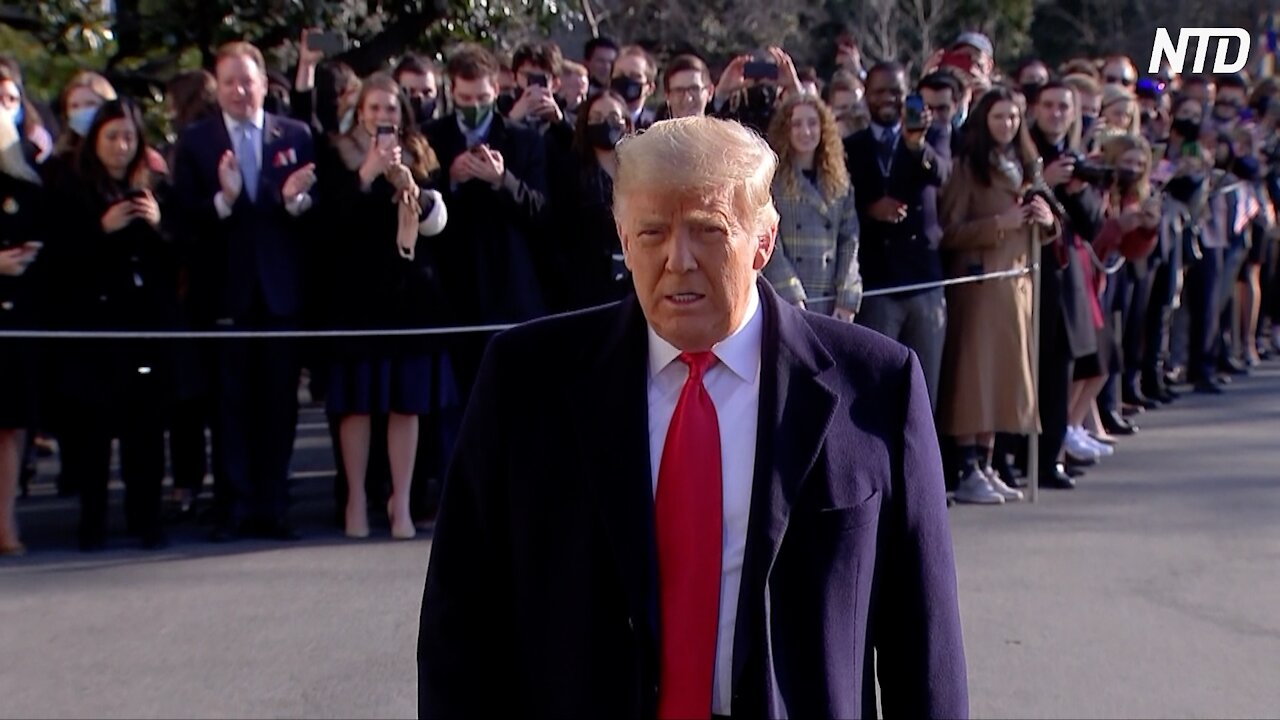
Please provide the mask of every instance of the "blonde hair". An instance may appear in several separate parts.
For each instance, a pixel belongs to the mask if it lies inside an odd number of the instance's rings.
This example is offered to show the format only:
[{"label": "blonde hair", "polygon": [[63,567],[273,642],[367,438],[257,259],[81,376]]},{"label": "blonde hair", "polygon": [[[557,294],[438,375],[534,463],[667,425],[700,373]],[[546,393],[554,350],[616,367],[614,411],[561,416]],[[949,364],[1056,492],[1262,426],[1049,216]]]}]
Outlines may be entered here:
[{"label": "blonde hair", "polygon": [[1113,167],[1117,166],[1122,156],[1133,150],[1141,150],[1147,158],[1144,172],[1136,184],[1137,200],[1144,200],[1148,197],[1149,177],[1152,169],[1151,148],[1149,144],[1142,136],[1135,134],[1126,134],[1112,137],[1105,141],[1102,146],[1102,159],[1105,164]]},{"label": "blonde hair", "polygon": [[1136,96],[1125,88],[1108,85],[1103,88],[1100,110],[1104,114],[1109,106],[1119,103],[1129,103],[1128,117],[1126,125],[1119,128],[1128,134],[1140,134],[1140,117],[1138,104]]},{"label": "blonde hair", "polygon": [[794,155],[791,140],[791,122],[795,109],[801,106],[812,107],[818,113],[821,133],[819,144],[815,153],[814,164],[821,193],[828,204],[847,194],[850,185],[843,145],[833,112],[819,97],[809,94],[790,96],[775,113],[768,130],[768,141],[779,157],[779,164],[784,170],[779,176],[785,196],[790,199],[798,199],[800,190],[796,178],[796,173],[791,171]]},{"label": "blonde hair", "polygon": [[623,216],[629,196],[648,190],[721,194],[731,190],[733,204],[739,212],[739,226],[753,234],[776,225],[779,216],[771,198],[771,186],[779,159],[763,138],[736,122],[708,117],[696,116],[662,121],[642,133],[626,137],[617,147],[618,168],[615,183],[615,215]]}]

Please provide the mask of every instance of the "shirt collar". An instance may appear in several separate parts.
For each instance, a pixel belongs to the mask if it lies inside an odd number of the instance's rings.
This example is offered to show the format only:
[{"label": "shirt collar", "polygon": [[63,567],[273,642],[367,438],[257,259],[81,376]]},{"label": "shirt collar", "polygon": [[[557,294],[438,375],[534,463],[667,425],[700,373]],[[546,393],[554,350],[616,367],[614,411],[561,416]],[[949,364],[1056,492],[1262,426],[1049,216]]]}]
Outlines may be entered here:
[{"label": "shirt collar", "polygon": [[[753,283],[748,302],[747,312],[741,325],[730,335],[711,349],[718,359],[744,382],[755,383],[761,363],[761,352],[763,336],[763,322],[758,288]],[[649,362],[650,378],[655,377],[676,361],[681,351],[659,336],[650,324],[647,326],[649,339]]]},{"label": "shirt collar", "polygon": [[892,133],[892,136],[896,138],[900,131],[901,123],[897,123],[892,126],[884,126],[874,122],[872,124],[877,140],[883,141],[886,133]]},{"label": "shirt collar", "polygon": [[261,131],[265,123],[265,109],[259,108],[256,113],[247,120],[243,121],[234,119],[228,114],[224,112],[223,115],[224,122],[229,131],[233,132],[241,128],[243,124],[248,124]]}]

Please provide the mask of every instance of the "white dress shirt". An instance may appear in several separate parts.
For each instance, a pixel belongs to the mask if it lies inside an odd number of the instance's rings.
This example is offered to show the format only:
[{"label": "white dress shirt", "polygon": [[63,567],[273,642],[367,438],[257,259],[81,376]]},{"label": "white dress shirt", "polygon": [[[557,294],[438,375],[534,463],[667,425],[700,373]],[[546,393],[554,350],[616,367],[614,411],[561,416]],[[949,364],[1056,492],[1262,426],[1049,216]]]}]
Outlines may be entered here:
[{"label": "white dress shirt", "polygon": [[[704,384],[715,406],[720,436],[723,509],[723,541],[718,638],[712,704],[713,714],[728,715],[731,707],[733,654],[736,614],[743,564],[752,492],[757,434],[763,325],[758,289],[753,285],[745,320],[734,333],[711,349],[719,361],[704,375]],[[649,327],[649,381],[648,386],[649,430],[653,492],[656,496],[661,460],[670,423],[683,386],[688,378],[688,366],[678,360],[679,350],[661,338]]]},{"label": "white dress shirt", "polygon": [[[237,140],[241,137],[243,125],[249,124],[256,128],[259,140],[254,146],[260,180],[266,169],[263,164],[263,148],[266,142],[265,133],[265,110],[260,108],[253,117],[245,121],[236,120],[224,112],[222,116],[232,147],[232,152],[236,154],[238,162],[243,162],[239,156],[240,144]],[[296,197],[286,199],[285,209],[292,215],[299,216],[311,207],[312,202],[311,195],[307,193]],[[220,189],[214,196],[214,205],[219,218],[224,220],[232,215],[233,208]],[[242,189],[242,193],[248,190]]]}]

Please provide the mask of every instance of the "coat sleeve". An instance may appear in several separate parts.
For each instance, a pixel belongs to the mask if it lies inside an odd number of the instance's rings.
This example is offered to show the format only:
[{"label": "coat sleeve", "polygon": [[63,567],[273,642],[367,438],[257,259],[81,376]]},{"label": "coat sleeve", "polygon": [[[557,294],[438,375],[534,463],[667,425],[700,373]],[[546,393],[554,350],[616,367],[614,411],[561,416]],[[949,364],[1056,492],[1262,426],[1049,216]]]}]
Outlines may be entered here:
[{"label": "coat sleeve", "polygon": [[501,517],[504,458],[503,445],[502,375],[499,358],[503,337],[497,337],[486,352],[458,438],[454,457],[446,477],[424,590],[418,645],[418,709],[420,718],[451,718],[475,715],[518,716],[517,699],[494,688],[519,673],[508,650],[515,632],[511,609],[512,591],[503,578],[509,577],[510,562],[503,550],[505,524]]},{"label": "coat sleeve", "polygon": [[971,215],[971,207],[974,197],[974,179],[968,171],[959,170],[952,173],[948,183],[944,185],[939,198],[939,216],[944,228],[942,243],[943,249],[976,249],[997,247],[1001,235],[995,215],[974,219]]},{"label": "coat sleeve", "polygon": [[[765,277],[784,300],[789,303],[795,305],[808,300],[806,292],[791,260],[788,256],[784,244],[782,231],[779,230],[773,254],[763,271]],[[785,225],[780,222],[780,227]]]},{"label": "coat sleeve", "polygon": [[880,540],[880,556],[877,560],[878,609],[871,631],[877,654],[877,671],[884,717],[939,718],[968,718],[967,675],[960,618],[955,566],[946,505],[944,476],[931,407],[919,361],[911,351],[902,370],[904,415],[901,450],[894,472],[892,508]]},{"label": "coat sleeve", "polygon": [[842,204],[842,211],[837,238],[837,299],[836,306],[856,312],[860,309],[863,292],[863,286],[858,259],[858,251],[860,239],[860,228],[856,204],[853,195],[855,191],[851,189]]},{"label": "coat sleeve", "polygon": [[[173,176],[173,195],[177,212],[177,229],[181,236],[193,239],[201,236],[203,232],[220,225],[222,221],[219,217],[214,204],[214,197],[220,188],[210,186],[202,176],[197,150],[201,140],[188,133],[179,138],[172,170]],[[218,185],[215,177],[212,185]]]},{"label": "coat sleeve", "polygon": [[530,141],[521,138],[518,153],[524,162],[514,170],[508,165],[499,190],[504,201],[515,207],[520,218],[528,228],[540,225],[547,219],[548,174],[546,154],[541,145],[542,139],[534,135]]}]

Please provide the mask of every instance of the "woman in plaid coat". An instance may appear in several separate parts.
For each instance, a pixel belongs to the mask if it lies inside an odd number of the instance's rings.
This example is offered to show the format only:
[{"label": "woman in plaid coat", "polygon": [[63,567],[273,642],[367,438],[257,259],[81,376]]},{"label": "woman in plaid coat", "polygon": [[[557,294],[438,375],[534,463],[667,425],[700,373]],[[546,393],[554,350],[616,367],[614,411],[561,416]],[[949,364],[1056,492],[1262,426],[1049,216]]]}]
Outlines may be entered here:
[{"label": "woman in plaid coat", "polygon": [[777,249],[763,273],[784,299],[809,310],[851,322],[861,305],[862,285],[857,258],[859,227],[852,187],[846,167],[841,139],[832,110],[815,95],[795,95],[785,101],[772,120],[767,138],[780,159],[773,185],[773,199],[780,216]]}]

